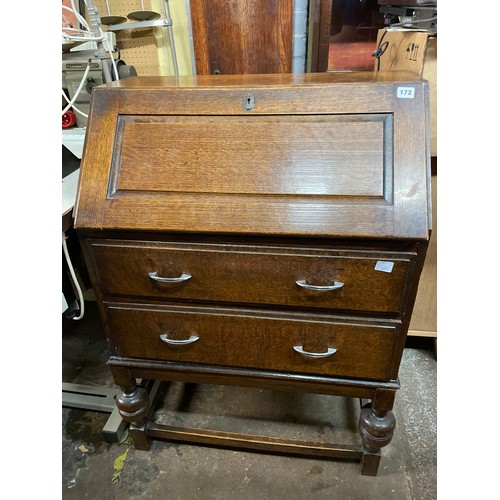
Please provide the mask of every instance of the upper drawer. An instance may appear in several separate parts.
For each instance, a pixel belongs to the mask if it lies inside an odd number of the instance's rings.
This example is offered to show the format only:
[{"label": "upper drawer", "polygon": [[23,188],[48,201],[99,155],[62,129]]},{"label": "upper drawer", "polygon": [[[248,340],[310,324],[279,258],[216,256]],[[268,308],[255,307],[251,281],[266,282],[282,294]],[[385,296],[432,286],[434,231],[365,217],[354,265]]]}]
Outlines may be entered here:
[{"label": "upper drawer", "polygon": [[427,239],[429,227],[428,152],[427,122],[428,90],[426,83],[411,75],[403,81],[353,74],[348,76],[324,75],[304,81],[297,77],[285,83],[282,78],[206,79],[202,88],[192,81],[184,87],[181,80],[143,80],[124,81],[121,85],[94,89],[82,162],[75,220],[76,228],[92,228],[242,234],[344,236]]},{"label": "upper drawer", "polygon": [[366,251],[220,244],[168,243],[116,240],[90,240],[97,278],[104,296],[118,295],[170,299],[185,299],[199,301],[217,301],[305,307],[332,308],[343,310],[397,313],[403,309],[407,294],[416,256],[412,253],[395,253],[380,251]]}]

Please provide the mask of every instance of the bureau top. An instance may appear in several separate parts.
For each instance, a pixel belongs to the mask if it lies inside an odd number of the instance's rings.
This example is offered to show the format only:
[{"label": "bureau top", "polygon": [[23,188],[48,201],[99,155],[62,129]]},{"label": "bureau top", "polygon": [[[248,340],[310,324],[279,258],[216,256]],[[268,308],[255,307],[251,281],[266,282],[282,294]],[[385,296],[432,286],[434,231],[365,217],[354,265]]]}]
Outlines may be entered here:
[{"label": "bureau top", "polygon": [[329,72],[315,74],[243,75],[176,77],[134,77],[94,88],[82,160],[75,219],[75,228],[276,235],[427,239],[430,227],[430,201],[429,107],[427,82],[408,72]]},{"label": "bureau top", "polygon": [[349,71],[295,74],[291,73],[272,74],[216,75],[218,76],[207,75],[159,77],[131,77],[99,87],[111,89],[116,88],[142,90],[147,90],[165,89],[165,87],[194,88],[208,87],[212,88],[229,87],[262,87],[269,86],[274,87],[335,85],[348,84],[363,85],[405,83],[423,81],[413,73],[405,71],[379,72],[362,71],[358,72]]}]

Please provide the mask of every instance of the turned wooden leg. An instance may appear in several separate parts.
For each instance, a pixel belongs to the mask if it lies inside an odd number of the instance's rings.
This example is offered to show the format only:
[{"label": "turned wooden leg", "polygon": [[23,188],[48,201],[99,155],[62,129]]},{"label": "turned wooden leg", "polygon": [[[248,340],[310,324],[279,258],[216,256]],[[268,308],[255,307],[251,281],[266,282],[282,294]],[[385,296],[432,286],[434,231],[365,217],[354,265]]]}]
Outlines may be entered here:
[{"label": "turned wooden leg", "polygon": [[116,398],[116,403],[119,413],[123,420],[130,423],[129,429],[135,448],[147,451],[150,447],[150,439],[147,433],[146,420],[149,409],[149,397],[148,392],[144,387],[137,385],[136,381],[128,375],[128,371],[120,368],[113,368],[113,375],[116,383],[121,386],[123,393]]},{"label": "turned wooden leg", "polygon": [[378,471],[381,455],[380,449],[389,444],[392,439],[396,423],[395,416],[391,410],[393,406],[395,391],[378,391],[372,403],[362,408],[359,423],[359,432],[363,442],[364,454],[362,460],[361,474],[365,475],[376,476]]}]

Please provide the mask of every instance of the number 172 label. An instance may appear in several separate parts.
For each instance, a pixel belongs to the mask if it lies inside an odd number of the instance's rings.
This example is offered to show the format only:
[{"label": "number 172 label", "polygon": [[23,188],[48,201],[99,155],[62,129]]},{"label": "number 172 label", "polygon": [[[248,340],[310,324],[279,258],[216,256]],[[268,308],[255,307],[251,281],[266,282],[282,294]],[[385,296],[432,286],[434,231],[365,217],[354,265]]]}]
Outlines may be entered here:
[{"label": "number 172 label", "polygon": [[413,99],[415,96],[415,88],[413,87],[397,87],[397,91],[396,96],[398,98],[409,99]]}]

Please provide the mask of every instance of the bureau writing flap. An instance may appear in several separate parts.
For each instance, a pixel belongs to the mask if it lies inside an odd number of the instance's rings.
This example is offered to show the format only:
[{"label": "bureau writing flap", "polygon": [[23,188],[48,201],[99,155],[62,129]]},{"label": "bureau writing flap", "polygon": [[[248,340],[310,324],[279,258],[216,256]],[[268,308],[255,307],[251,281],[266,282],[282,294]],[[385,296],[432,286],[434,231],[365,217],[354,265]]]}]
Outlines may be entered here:
[{"label": "bureau writing flap", "polygon": [[[94,89],[81,171],[75,226],[83,228],[301,235],[424,238],[428,236],[428,147],[426,121],[427,83],[410,74],[393,75],[392,79],[382,73],[337,74],[331,73],[298,77],[278,75],[231,75],[223,78],[133,78]],[[403,97],[402,89],[411,89],[412,97]]]}]

